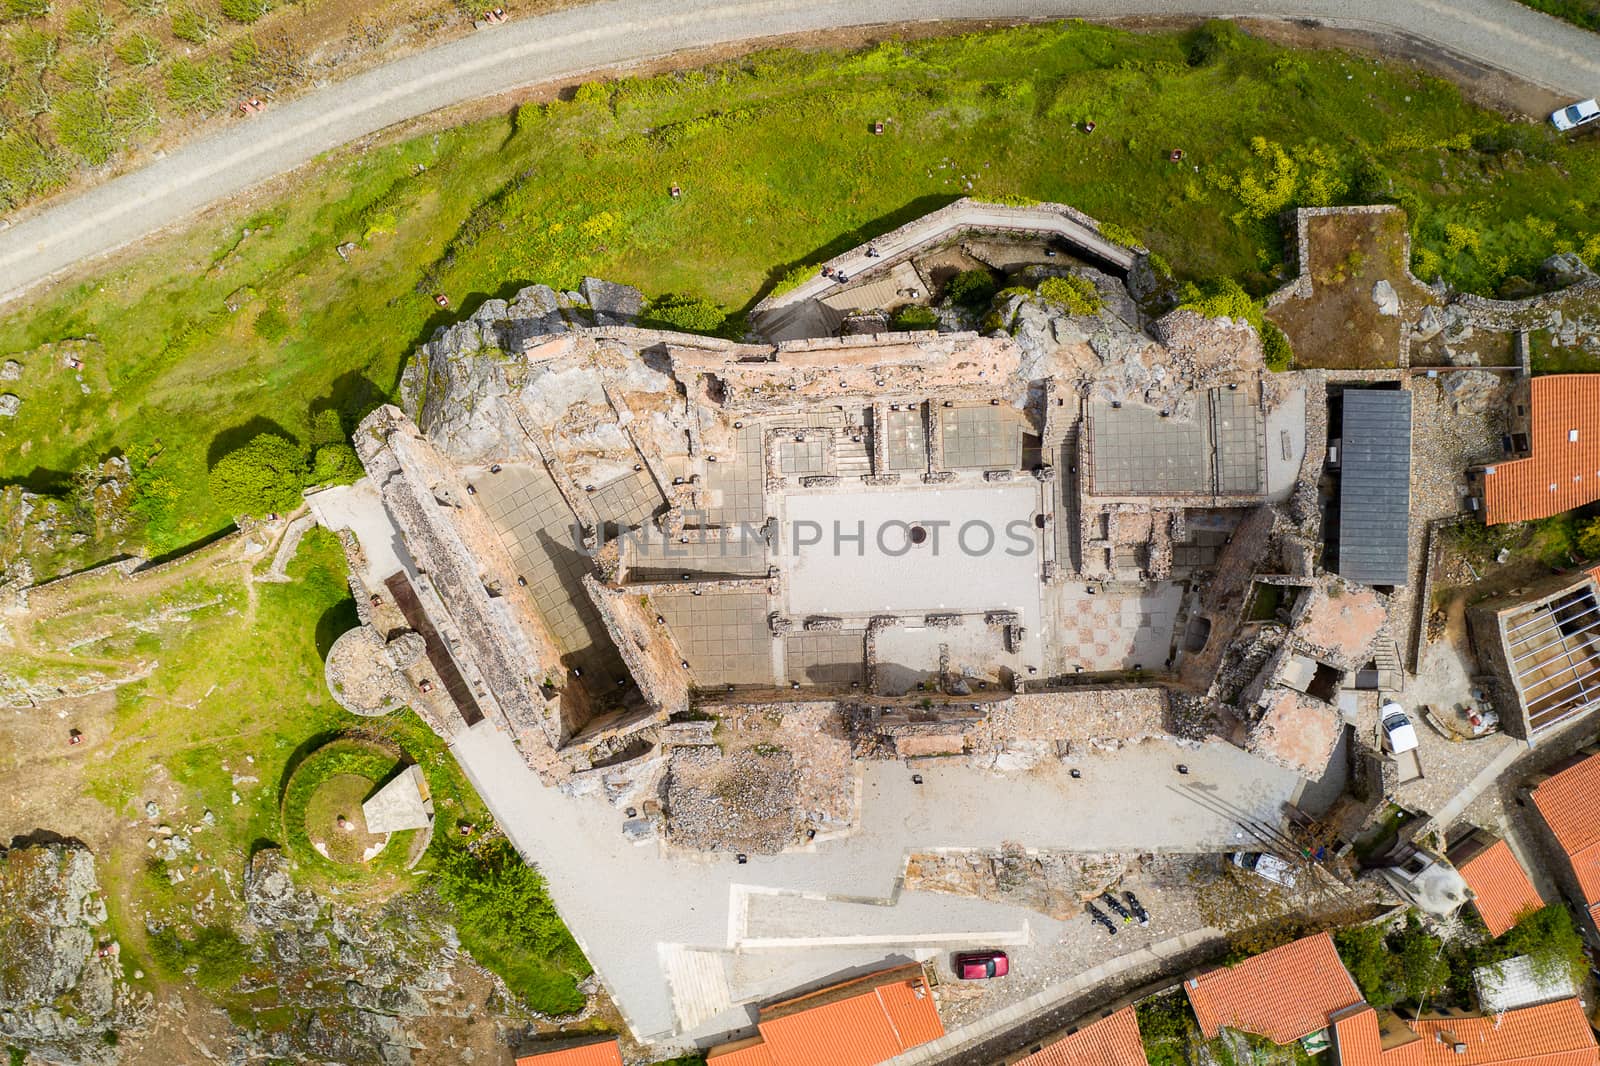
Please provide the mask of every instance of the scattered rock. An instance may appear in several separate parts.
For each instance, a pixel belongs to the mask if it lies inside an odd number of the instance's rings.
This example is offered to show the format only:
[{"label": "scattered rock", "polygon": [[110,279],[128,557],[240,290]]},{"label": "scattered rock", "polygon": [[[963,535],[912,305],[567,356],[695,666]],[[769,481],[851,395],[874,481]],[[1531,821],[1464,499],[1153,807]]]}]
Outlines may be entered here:
[{"label": "scattered rock", "polygon": [[336,252],[343,261],[348,262],[352,252],[356,250],[358,246],[353,242],[346,242],[336,246]]},{"label": "scattered rock", "polygon": [[264,848],[252,855],[246,867],[244,882],[244,892],[249,920],[256,925],[269,928],[281,925],[309,929],[315,922],[320,909],[318,901],[312,893],[297,889],[292,880],[289,861],[279,848]]},{"label": "scattered rock", "polygon": [[1430,340],[1438,335],[1442,330],[1444,325],[1438,308],[1430,304],[1425,309],[1413,327],[1413,335],[1416,340],[1423,341]]},{"label": "scattered rock", "polygon": [[643,310],[645,303],[642,293],[634,288],[586,276],[580,286],[580,293],[593,312],[596,325],[615,325],[632,324]]},{"label": "scattered rock", "polygon": [[0,367],[0,381],[13,381],[21,379],[22,364],[15,359],[7,359]]},{"label": "scattered rock", "polygon": [[1443,393],[1455,412],[1459,414],[1483,414],[1503,402],[1504,396],[1503,382],[1499,376],[1488,371],[1478,370],[1467,370],[1443,376]]},{"label": "scattered rock", "polygon": [[1550,288],[1563,288],[1597,279],[1597,273],[1574,251],[1553,255],[1542,262],[1538,271],[1540,279]]},{"label": "scattered rock", "polygon": [[1394,316],[1399,314],[1401,309],[1399,298],[1390,282],[1385,279],[1380,279],[1373,287],[1372,296],[1379,315]]},{"label": "scattered rock", "polygon": [[20,410],[21,400],[17,395],[10,393],[0,394],[0,417],[15,417]]}]

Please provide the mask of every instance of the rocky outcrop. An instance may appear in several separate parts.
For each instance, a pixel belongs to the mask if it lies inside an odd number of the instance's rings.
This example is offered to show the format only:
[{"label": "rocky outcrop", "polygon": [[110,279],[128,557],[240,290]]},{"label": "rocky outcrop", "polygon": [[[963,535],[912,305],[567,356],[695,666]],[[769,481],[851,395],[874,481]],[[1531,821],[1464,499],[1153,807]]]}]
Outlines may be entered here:
[{"label": "rocky outcrop", "polygon": [[0,855],[0,1042],[21,1048],[43,1061],[65,1063],[109,1063],[117,1061],[116,1048],[104,1041],[106,1031],[127,1032],[143,1028],[150,1010],[150,996],[137,993],[122,978],[118,946],[107,938],[105,902],[101,899],[93,855],[79,843],[60,842],[16,847]]},{"label": "rocky outcrop", "polygon": [[244,891],[248,919],[259,926],[270,928],[286,926],[307,929],[317,920],[319,905],[315,896],[296,888],[291,877],[289,860],[279,848],[264,848],[252,855],[245,870]]}]

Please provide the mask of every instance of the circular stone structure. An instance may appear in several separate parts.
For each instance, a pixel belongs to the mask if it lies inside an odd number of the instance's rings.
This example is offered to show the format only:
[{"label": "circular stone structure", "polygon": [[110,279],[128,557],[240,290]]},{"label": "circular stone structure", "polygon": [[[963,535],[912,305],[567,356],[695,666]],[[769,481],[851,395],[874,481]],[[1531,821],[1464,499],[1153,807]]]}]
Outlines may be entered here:
[{"label": "circular stone structure", "polygon": [[388,842],[389,834],[373,834],[368,831],[363,813],[363,801],[376,789],[378,782],[360,773],[338,773],[318,783],[307,799],[304,818],[306,834],[314,850],[331,861],[345,866],[371,861]]},{"label": "circular stone structure", "polygon": [[306,756],[293,769],[284,786],[281,813],[283,836],[289,852],[299,863],[340,879],[377,872],[395,873],[404,862],[407,848],[394,842],[413,840],[415,830],[370,833],[363,808],[365,803],[410,762],[399,747],[383,739],[353,733],[335,737]]},{"label": "circular stone structure", "polygon": [[403,706],[407,701],[402,680],[395,667],[397,659],[408,665],[422,655],[422,637],[412,633],[404,634],[389,643],[370,625],[361,625],[344,633],[335,640],[325,661],[325,678],[328,690],[343,708],[364,718],[385,715]]}]

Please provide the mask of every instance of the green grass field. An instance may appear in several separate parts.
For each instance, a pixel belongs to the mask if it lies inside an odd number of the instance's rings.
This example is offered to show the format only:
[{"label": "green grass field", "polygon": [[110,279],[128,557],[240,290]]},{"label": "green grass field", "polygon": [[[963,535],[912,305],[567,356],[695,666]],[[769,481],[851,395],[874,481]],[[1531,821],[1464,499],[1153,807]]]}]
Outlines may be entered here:
[{"label": "green grass field", "polygon": [[[1600,260],[1600,225],[1586,203],[1600,183],[1600,141],[1565,142],[1538,125],[1510,123],[1466,103],[1455,88],[1406,67],[1336,52],[1287,52],[1220,26],[1186,34],[1136,34],[1102,27],[1062,24],[880,46],[849,54],[768,52],[698,71],[582,87],[574,99],[412,139],[311,167],[275,205],[166,239],[124,266],[10,309],[0,325],[0,353],[24,353],[43,342],[93,334],[101,345],[84,371],[88,392],[60,368],[23,354],[22,410],[0,448],[0,478],[54,490],[77,465],[119,448],[133,455],[141,492],[135,510],[151,553],[169,552],[224,528],[229,517],[208,497],[204,474],[215,455],[259,429],[276,427],[305,440],[310,412],[332,405],[352,417],[392,393],[404,358],[439,325],[532,281],[572,288],[586,273],[636,285],[651,295],[691,293],[744,309],[779,277],[964,194],[1062,200],[1134,233],[1187,277],[1233,276],[1258,295],[1284,279],[1281,211],[1294,205],[1388,200],[1411,210],[1417,269],[1487,293],[1563,248]],[[432,292],[449,293],[456,310],[439,312]],[[359,242],[347,265],[334,250],[343,241]],[[1166,161],[1173,146],[1186,150],[1182,165]]]}]

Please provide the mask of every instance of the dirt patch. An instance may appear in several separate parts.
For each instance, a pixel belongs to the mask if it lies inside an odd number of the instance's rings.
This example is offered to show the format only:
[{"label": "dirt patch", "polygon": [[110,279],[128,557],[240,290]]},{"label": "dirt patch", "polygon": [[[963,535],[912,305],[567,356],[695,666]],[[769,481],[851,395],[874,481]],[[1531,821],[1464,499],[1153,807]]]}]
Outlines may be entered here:
[{"label": "dirt patch", "polygon": [[1334,369],[1385,369],[1397,366],[1403,329],[1433,298],[1431,292],[1412,281],[1406,260],[1406,221],[1401,211],[1374,213],[1343,213],[1311,217],[1306,223],[1310,262],[1301,266],[1311,276],[1313,291],[1309,298],[1292,297],[1271,310],[1268,315],[1285,333],[1293,345],[1295,364],[1300,367]]},{"label": "dirt patch", "polygon": [[361,804],[374,789],[375,783],[366,777],[354,774],[338,774],[323,782],[308,801],[305,818],[306,830],[314,848],[335,863],[354,864],[370,861],[388,842],[388,834],[372,834],[367,830]]}]

